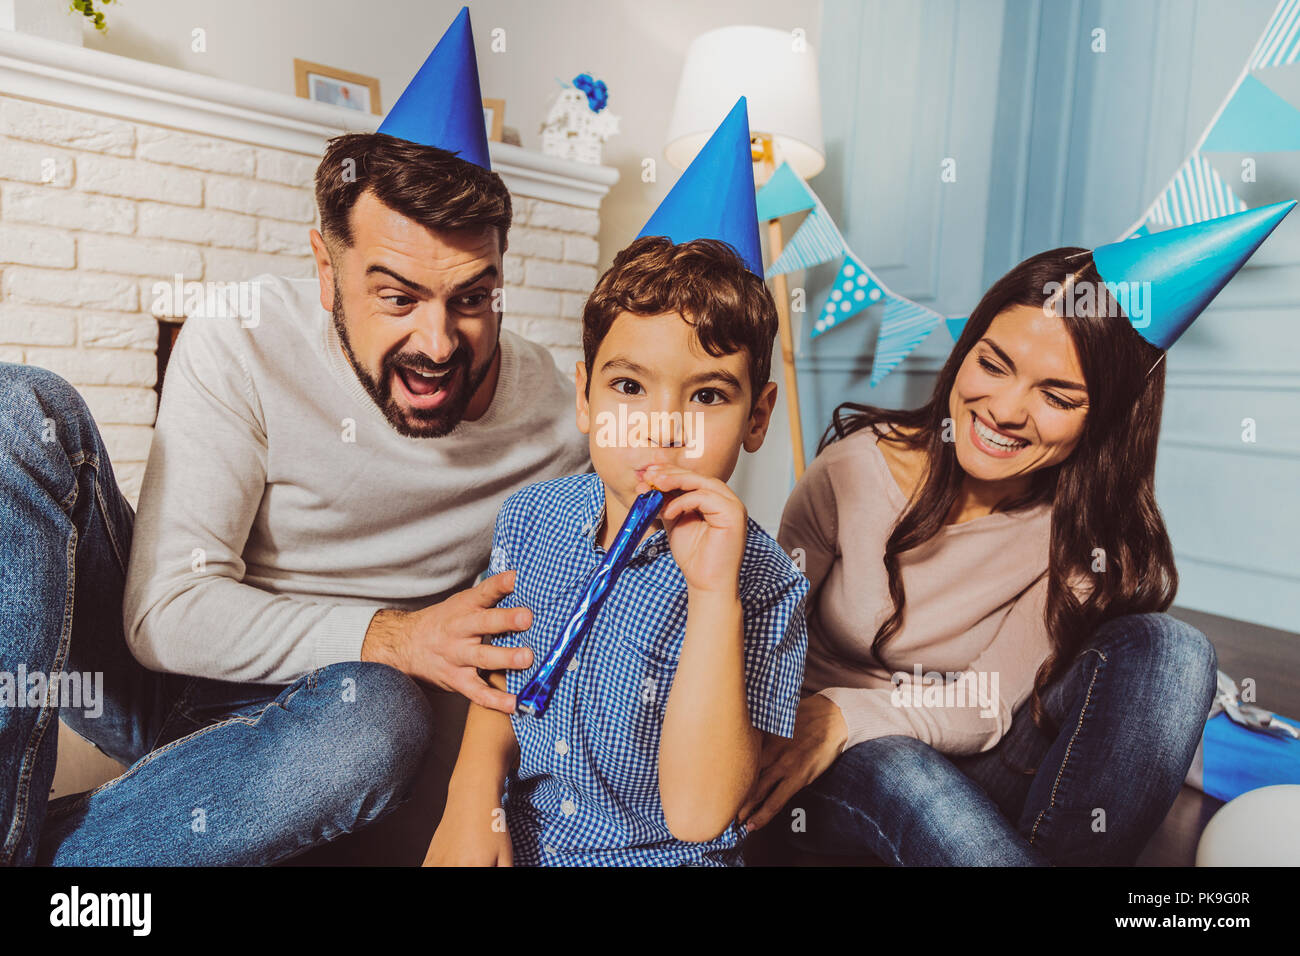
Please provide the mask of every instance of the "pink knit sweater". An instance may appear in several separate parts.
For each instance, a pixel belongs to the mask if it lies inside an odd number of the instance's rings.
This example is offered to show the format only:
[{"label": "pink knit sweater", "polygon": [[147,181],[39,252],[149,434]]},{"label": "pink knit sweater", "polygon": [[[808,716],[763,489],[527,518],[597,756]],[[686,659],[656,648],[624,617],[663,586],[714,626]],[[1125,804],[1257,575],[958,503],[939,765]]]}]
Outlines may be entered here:
[{"label": "pink knit sweater", "polygon": [[[1017,513],[994,513],[943,528],[933,539],[899,557],[907,601],[902,626],[884,645],[885,667],[871,655],[871,640],[892,609],[883,554],[891,530],[907,502],[869,428],[829,445],[810,465],[785,507],[778,541],[797,561],[801,551],[810,583],[805,693],[819,692],[840,706],[848,727],[847,747],[884,735],[907,735],[948,754],[969,754],[991,749],[1010,727],[1013,713],[1029,698],[1037,668],[1050,652],[1044,619],[1051,509],[1047,503]],[[931,672],[940,672],[948,693]]]}]

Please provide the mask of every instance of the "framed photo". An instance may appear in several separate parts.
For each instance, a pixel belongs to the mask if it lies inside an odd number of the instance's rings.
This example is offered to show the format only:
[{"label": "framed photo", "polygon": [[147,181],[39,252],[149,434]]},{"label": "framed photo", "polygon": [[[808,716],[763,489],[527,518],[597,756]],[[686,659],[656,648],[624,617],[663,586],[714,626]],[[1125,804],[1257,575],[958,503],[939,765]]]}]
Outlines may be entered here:
[{"label": "framed photo", "polygon": [[316,101],[374,114],[382,113],[378,79],[294,58],[296,95]]},{"label": "framed photo", "polygon": [[482,102],[484,115],[484,119],[489,141],[502,142],[504,123],[505,100],[484,98]]}]

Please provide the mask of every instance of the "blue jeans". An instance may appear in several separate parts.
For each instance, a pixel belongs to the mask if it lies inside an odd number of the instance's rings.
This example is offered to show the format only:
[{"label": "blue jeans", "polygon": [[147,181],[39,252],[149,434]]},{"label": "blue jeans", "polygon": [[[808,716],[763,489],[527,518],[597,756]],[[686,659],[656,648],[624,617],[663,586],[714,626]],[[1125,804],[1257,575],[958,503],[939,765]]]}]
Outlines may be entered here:
[{"label": "blue jeans", "polygon": [[[0,363],[0,677],[25,675],[26,688],[0,707],[0,864],[267,865],[378,820],[407,797],[432,738],[431,706],[416,682],[388,665],[345,661],[314,671],[288,685],[247,684],[150,671],[133,659],[123,636],[122,597],[135,513],[120,493],[100,435],[81,396],[63,378],[40,368]],[[105,754],[129,766],[124,774],[94,790],[49,801],[60,718]],[[39,673],[50,691],[43,694],[32,681]]]},{"label": "blue jeans", "polygon": [[[1217,656],[1203,633],[1163,612],[1120,616],[1101,626],[1064,672],[1042,693],[1045,707],[1060,729],[1050,737],[1032,723],[1028,702],[1017,712],[1008,733],[990,750],[974,755],[948,756],[911,737],[893,735],[865,741],[845,751],[824,775],[796,795],[772,822],[790,847],[830,855],[873,855],[888,864],[969,866],[1132,865],[1173,804],[1193,759],[1215,691]],[[795,833],[790,821],[804,819],[807,829]]]}]

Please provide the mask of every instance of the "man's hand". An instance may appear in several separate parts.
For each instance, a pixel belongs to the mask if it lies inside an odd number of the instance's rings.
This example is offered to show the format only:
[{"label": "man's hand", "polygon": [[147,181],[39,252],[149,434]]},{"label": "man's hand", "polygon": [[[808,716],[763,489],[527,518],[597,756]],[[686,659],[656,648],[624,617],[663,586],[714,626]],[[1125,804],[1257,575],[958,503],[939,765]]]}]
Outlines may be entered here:
[{"label": "man's hand", "polygon": [[459,693],[481,706],[506,713],[514,713],[515,696],[492,687],[479,676],[478,670],[526,669],[532,662],[532,652],[526,648],[499,647],[481,642],[485,636],[527,630],[533,618],[527,608],[498,609],[494,606],[514,589],[515,572],[511,570],[494,575],[470,589],[458,593],[440,603],[412,612],[387,609],[376,612],[364,639],[360,660],[386,663],[416,678]]},{"label": "man's hand", "polygon": [[767,824],[799,790],[815,781],[836,761],[847,738],[847,726],[839,707],[824,695],[814,694],[803,699],[798,708],[793,738],[765,735],[759,776],[742,806],[738,817],[751,833]]}]

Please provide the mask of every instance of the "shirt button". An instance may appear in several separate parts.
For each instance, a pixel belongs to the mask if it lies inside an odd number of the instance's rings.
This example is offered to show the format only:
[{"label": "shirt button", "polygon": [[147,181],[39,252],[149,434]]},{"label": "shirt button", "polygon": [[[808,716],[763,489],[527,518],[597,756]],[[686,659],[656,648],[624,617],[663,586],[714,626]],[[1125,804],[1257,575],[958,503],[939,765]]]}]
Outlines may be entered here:
[{"label": "shirt button", "polygon": [[575,671],[578,667],[578,659],[575,657],[570,660],[567,666],[567,671]]},{"label": "shirt button", "polygon": [[573,815],[576,811],[576,804],[570,799],[564,799],[561,804],[561,810],[564,815],[569,816]]},{"label": "shirt button", "polygon": [[556,739],[554,746],[555,752],[561,756],[566,755],[569,751],[569,746],[564,739]]},{"label": "shirt button", "polygon": [[555,854],[555,848],[551,845],[548,844],[544,846],[544,851],[548,854]]}]

